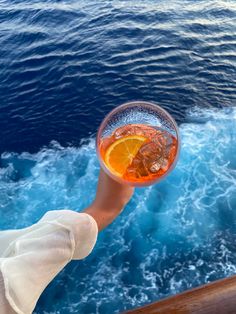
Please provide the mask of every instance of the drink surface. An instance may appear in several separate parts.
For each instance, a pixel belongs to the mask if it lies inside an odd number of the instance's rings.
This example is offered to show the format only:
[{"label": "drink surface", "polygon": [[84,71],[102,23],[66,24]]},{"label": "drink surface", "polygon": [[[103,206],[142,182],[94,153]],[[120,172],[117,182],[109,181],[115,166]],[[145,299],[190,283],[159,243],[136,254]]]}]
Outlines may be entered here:
[{"label": "drink surface", "polygon": [[176,138],[167,131],[160,128],[141,124],[129,124],[118,128],[109,136],[100,140],[99,147],[102,159],[109,170],[112,174],[129,182],[143,184],[154,181],[161,177],[169,170],[175,159],[177,152],[178,143]]}]

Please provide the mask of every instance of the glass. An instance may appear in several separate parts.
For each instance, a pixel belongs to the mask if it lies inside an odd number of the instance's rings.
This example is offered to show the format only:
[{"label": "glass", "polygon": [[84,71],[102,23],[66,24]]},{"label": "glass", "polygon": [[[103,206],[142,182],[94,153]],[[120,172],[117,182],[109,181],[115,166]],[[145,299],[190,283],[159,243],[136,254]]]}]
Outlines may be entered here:
[{"label": "glass", "polygon": [[97,135],[96,143],[97,153],[101,166],[107,174],[120,183],[125,183],[134,186],[143,186],[150,185],[161,180],[174,169],[178,157],[180,144],[179,133],[177,125],[173,118],[161,107],[153,103],[141,101],[137,101],[127,103],[117,107],[108,114],[100,125]]}]

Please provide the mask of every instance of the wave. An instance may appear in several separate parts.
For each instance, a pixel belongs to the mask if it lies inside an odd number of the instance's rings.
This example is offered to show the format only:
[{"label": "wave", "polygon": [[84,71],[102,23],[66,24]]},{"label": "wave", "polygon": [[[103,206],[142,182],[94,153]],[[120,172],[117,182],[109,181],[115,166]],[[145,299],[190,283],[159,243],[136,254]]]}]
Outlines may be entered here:
[{"label": "wave", "polygon": [[[150,187],[137,189],[133,198],[119,218],[100,235],[95,249],[89,257],[83,261],[69,264],[65,269],[47,288],[40,300],[35,313],[58,313],[58,309],[63,313],[115,313],[150,302],[169,295],[236,273],[236,197],[236,132],[235,128],[236,116],[236,108],[208,109],[193,108],[188,116],[188,122],[180,126],[182,147],[179,161],[174,171],[162,182]],[[24,227],[37,221],[47,210],[65,208],[80,211],[90,203],[95,193],[99,167],[94,147],[95,141],[91,139],[79,147],[62,147],[56,142],[34,154],[26,153],[2,153],[0,161],[0,227],[4,229]]]}]

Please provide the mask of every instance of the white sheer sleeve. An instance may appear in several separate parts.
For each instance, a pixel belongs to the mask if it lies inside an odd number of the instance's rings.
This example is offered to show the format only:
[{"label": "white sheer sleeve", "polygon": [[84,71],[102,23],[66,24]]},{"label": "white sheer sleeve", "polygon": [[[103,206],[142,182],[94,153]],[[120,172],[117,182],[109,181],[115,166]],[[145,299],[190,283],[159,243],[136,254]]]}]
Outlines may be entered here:
[{"label": "white sheer sleeve", "polygon": [[[36,224],[30,227],[21,230],[0,232],[0,293],[2,281],[7,302],[4,306],[10,305],[15,312],[21,314],[31,314],[39,297],[47,285],[68,262],[72,259],[81,259],[87,256],[92,250],[96,242],[98,230],[95,220],[90,216],[84,213],[78,213],[68,210],[54,211],[46,213],[42,219]],[[7,314],[12,312],[6,311]]]},{"label": "white sheer sleeve", "polygon": [[1,272],[0,273],[0,304],[1,314],[13,314],[17,313],[13,310],[5,296],[5,290],[4,281]]}]

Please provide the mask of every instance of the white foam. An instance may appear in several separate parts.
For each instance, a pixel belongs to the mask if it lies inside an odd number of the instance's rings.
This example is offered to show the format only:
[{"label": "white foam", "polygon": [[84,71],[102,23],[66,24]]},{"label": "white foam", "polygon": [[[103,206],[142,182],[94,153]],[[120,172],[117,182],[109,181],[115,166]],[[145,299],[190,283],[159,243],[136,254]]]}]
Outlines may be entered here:
[{"label": "white foam", "polygon": [[[106,313],[108,307],[115,313],[133,306],[137,306],[218,278],[227,276],[236,272],[236,197],[236,108],[201,111],[197,108],[189,117],[189,122],[181,126],[182,149],[177,167],[164,181],[154,186],[137,190],[132,200],[120,217],[100,235],[96,248],[92,255],[83,262],[68,268],[57,278],[53,287],[46,292],[52,309],[57,313],[58,308],[68,313],[89,311],[89,306],[96,309],[96,313]],[[95,151],[95,143],[92,139],[88,144],[83,144],[80,148],[73,147],[63,148],[57,142],[35,154],[24,153],[20,154],[6,153],[1,155],[0,182],[0,223],[2,228],[24,227],[36,221],[48,210],[58,208],[69,208],[80,211],[91,202],[95,194],[99,166]],[[53,298],[55,291],[63,293],[63,297],[59,300]],[[67,286],[63,288],[65,275]]]}]

